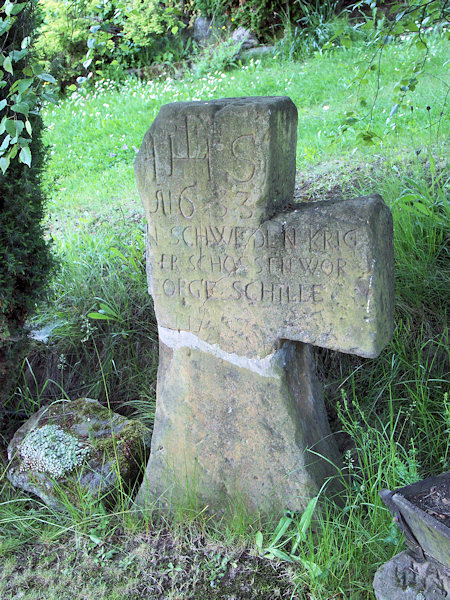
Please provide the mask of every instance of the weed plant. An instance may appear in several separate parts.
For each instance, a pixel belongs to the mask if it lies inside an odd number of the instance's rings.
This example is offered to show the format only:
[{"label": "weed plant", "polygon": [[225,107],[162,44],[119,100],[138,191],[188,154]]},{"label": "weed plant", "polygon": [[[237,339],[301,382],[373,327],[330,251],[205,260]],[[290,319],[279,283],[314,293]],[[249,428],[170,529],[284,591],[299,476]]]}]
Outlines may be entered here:
[{"label": "weed plant", "polygon": [[[379,192],[393,211],[395,233],[396,289],[396,327],[393,340],[378,359],[366,360],[325,351],[317,353],[332,424],[337,431],[345,462],[340,467],[341,497],[321,497],[313,515],[285,515],[282,520],[247,513],[243,505],[232,506],[228,517],[217,524],[195,503],[180,509],[169,523],[155,510],[139,516],[132,503],[133,493],[119,491],[116,505],[108,510],[88,497],[76,508],[71,505],[66,513],[57,513],[11,489],[5,478],[0,478],[0,550],[4,558],[0,597],[36,598],[41,586],[69,589],[67,597],[142,598],[220,599],[222,591],[244,598],[272,599],[278,595],[304,600],[373,599],[371,584],[376,567],[404,548],[404,542],[377,494],[382,487],[394,488],[449,468],[450,402],[448,396],[448,329],[446,317],[449,285],[448,237],[449,221],[444,144],[448,123],[441,114],[447,89],[441,83],[446,42],[434,37],[426,74],[393,122],[386,123],[392,107],[391,88],[416,50],[406,45],[387,46],[375,121],[380,137],[372,146],[357,148],[352,130],[333,138],[352,99],[342,91],[342,81],[349,81],[366,48],[341,49],[294,64],[277,59],[252,62],[234,71],[176,80],[142,82],[131,78],[124,86],[103,80],[89,90],[80,89],[57,107],[46,108],[47,138],[53,153],[46,177],[51,203],[49,226],[64,265],[55,280],[52,305],[42,306],[34,327],[52,324],[51,344],[38,346],[29,360],[14,401],[19,419],[59,395],[110,398],[113,409],[132,411],[152,422],[157,359],[155,319],[146,289],[144,261],[144,224],[130,166],[143,135],[163,102],[247,95],[290,95],[299,109],[297,160],[301,180],[320,198],[331,186],[347,197]],[[233,573],[242,587],[229,588]],[[56,562],[56,553],[67,559]]]}]

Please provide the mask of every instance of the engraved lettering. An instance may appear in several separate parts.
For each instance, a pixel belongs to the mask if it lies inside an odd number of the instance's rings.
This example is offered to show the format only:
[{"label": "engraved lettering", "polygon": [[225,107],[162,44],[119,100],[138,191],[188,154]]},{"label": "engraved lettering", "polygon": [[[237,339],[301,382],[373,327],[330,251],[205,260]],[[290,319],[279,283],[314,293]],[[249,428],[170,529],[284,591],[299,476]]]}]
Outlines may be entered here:
[{"label": "engraved lettering", "polygon": [[356,236],[356,230],[354,229],[346,232],[343,236],[343,241],[345,245],[352,249],[356,248],[357,241]]},{"label": "engraved lettering", "polygon": [[314,275],[316,271],[318,263],[318,259],[310,258],[309,259],[303,258],[299,258],[299,262],[304,272],[308,272],[312,275]]},{"label": "engraved lettering", "polygon": [[163,290],[165,295],[169,297],[171,297],[175,294],[176,288],[176,287],[173,281],[169,279],[166,279],[163,283]]},{"label": "engraved lettering", "polygon": [[179,202],[179,208],[180,212],[184,218],[189,219],[193,217],[195,210],[195,206],[193,200],[189,196],[191,193],[187,191],[191,189],[196,187],[196,182],[194,185],[188,186],[184,188],[180,195]]},{"label": "engraved lettering", "polygon": [[185,227],[182,231],[182,238],[186,246],[193,247],[194,245],[192,238],[189,241],[188,238],[188,233],[190,237],[192,234],[192,227]]},{"label": "engraved lettering", "polygon": [[260,248],[264,247],[265,243],[265,241],[264,232],[259,229],[254,232],[253,239],[253,247],[256,248]]},{"label": "engraved lettering", "polygon": [[195,257],[196,259],[195,255],[191,255],[188,257],[189,265],[193,268],[190,268],[190,271],[194,271],[196,270]]},{"label": "engraved lettering", "polygon": [[269,274],[273,274],[274,272],[274,264],[275,266],[275,270],[280,270],[279,263],[283,262],[282,261],[281,257],[269,257],[268,260],[268,268]]},{"label": "engraved lettering", "polygon": [[180,296],[184,296],[185,292],[185,287],[186,281],[183,279],[178,279],[178,295]]},{"label": "engraved lettering", "polygon": [[161,257],[160,266],[161,270],[171,270],[171,271],[175,270],[175,265],[177,262],[178,258],[174,255],[162,254]]},{"label": "engraved lettering", "polygon": [[239,160],[242,167],[240,177],[235,174],[231,175],[235,181],[241,183],[248,183],[253,179],[256,169],[256,164],[247,156],[255,153],[255,141],[253,135],[241,135],[232,142],[231,149],[232,155]]},{"label": "engraved lettering", "polygon": [[313,284],[311,287],[312,289],[311,294],[313,303],[318,303],[323,301],[323,297],[322,297],[318,295],[320,290],[323,286],[321,285],[317,285]]},{"label": "engraved lettering", "polygon": [[155,149],[154,140],[153,136],[149,136],[145,145],[144,150],[144,161],[152,163],[152,178],[156,181],[156,170]]},{"label": "engraved lettering", "polygon": [[253,212],[252,208],[247,205],[249,200],[250,196],[248,192],[238,191],[236,194],[236,199],[238,203],[243,209],[240,214],[240,218],[244,219],[248,219],[253,216]]},{"label": "engraved lettering", "polygon": [[236,300],[240,300],[241,297],[243,292],[241,286],[241,281],[234,281],[232,285],[233,288],[237,295],[234,299]]},{"label": "engraved lettering", "polygon": [[196,288],[198,289],[194,289],[194,285],[195,286],[199,285],[201,288],[202,282],[202,280],[194,280],[189,282],[188,286],[188,290],[190,295],[195,298],[200,298],[201,296],[201,292],[199,287]]},{"label": "engraved lettering", "polygon": [[228,246],[230,243],[232,235],[232,228],[228,228],[228,239],[226,239],[225,233],[227,229],[224,225],[220,228],[215,226],[209,226],[211,237],[215,244],[219,244],[223,243]]},{"label": "engraved lettering", "polygon": [[313,242],[315,242],[317,241],[317,237],[320,235],[321,231],[320,227],[314,234],[313,234],[311,230],[309,230],[309,251],[312,251],[313,249]]},{"label": "engraved lettering", "polygon": [[220,256],[216,259],[215,260],[213,256],[210,257],[211,268],[211,272],[214,273],[217,266],[217,271],[220,273],[222,270],[222,264]]},{"label": "engraved lettering", "polygon": [[201,247],[203,245],[208,246],[208,240],[207,229],[205,229],[202,233],[202,229],[200,226],[199,228],[195,228],[196,238],[195,236],[196,241],[196,245],[197,247]]},{"label": "engraved lettering", "polygon": [[151,204],[147,204],[149,213],[153,214],[157,213],[158,209],[160,205],[163,201],[163,195],[161,190],[157,190],[155,194],[155,201],[154,210],[153,207],[149,205]]},{"label": "engraved lettering", "polygon": [[227,255],[224,260],[223,263],[223,270],[228,274],[235,273],[237,270],[237,265],[233,257]]},{"label": "engraved lettering", "polygon": [[296,248],[296,232],[295,228],[291,228],[290,232],[290,234],[288,230],[284,231],[283,229],[284,239],[284,248],[288,248],[289,244],[292,248]]},{"label": "engraved lettering", "polygon": [[[261,298],[261,282],[254,281],[245,285],[244,292],[245,292],[245,296],[248,300],[255,301],[256,301]],[[250,290],[251,286],[256,286],[254,285],[259,286],[259,295],[254,297],[250,296]]]},{"label": "engraved lettering", "polygon": [[182,230],[181,230],[179,226],[176,226],[171,228],[170,233],[171,231],[171,239],[172,245],[178,245],[180,242],[180,234]]},{"label": "engraved lettering", "polygon": [[321,267],[320,267],[322,271],[325,275],[329,276],[332,274],[334,266],[332,261],[329,259],[324,259],[321,263]]}]

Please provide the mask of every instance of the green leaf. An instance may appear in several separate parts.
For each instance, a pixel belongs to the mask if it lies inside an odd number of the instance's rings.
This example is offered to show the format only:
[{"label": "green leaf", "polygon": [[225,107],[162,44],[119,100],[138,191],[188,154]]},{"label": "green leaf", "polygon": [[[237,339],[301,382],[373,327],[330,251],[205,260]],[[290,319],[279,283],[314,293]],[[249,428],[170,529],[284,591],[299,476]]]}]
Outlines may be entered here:
[{"label": "green leaf", "polygon": [[10,16],[14,7],[14,4],[8,0],[4,3],[3,9],[8,17]]},{"label": "green leaf", "polygon": [[411,20],[406,26],[409,31],[414,32],[419,32],[419,28],[413,20]]},{"label": "green leaf", "polygon": [[433,157],[430,152],[429,159],[430,165],[430,169],[432,174],[435,175],[436,171],[436,166],[434,157]]},{"label": "green leaf", "polygon": [[2,35],[10,29],[11,21],[12,20],[8,18],[4,20],[0,19],[0,36]]},{"label": "green leaf", "polygon": [[352,41],[351,41],[350,37],[346,36],[344,37],[342,37],[341,42],[344,47],[348,49],[350,49],[352,45]]},{"label": "green leaf", "polygon": [[402,4],[393,4],[390,9],[389,14],[392,14],[398,10],[401,10],[399,9],[403,8]]},{"label": "green leaf", "polygon": [[72,84],[70,85],[66,88],[66,89],[70,91],[76,91],[77,89],[76,85]]},{"label": "green leaf", "polygon": [[18,88],[19,94],[23,94],[32,84],[33,83],[33,79],[29,78],[31,79],[22,79],[18,81]]},{"label": "green leaf", "polygon": [[33,73],[37,76],[38,76],[43,73],[43,68],[41,64],[39,63],[34,63],[32,66]]},{"label": "green leaf", "polygon": [[24,49],[20,50],[13,50],[11,54],[12,54],[12,57],[16,62],[20,60],[25,57],[28,53],[28,49]]},{"label": "green leaf", "polygon": [[15,144],[10,150],[8,154],[8,155],[11,160],[14,159],[18,152],[19,146],[18,144]]},{"label": "green leaf", "polygon": [[16,121],[13,119],[6,119],[4,123],[5,128],[6,132],[12,136],[12,137],[16,136],[16,130],[17,132],[16,125]]},{"label": "green leaf", "polygon": [[261,553],[262,550],[263,542],[263,535],[261,531],[258,531],[255,536],[255,544],[258,549]]},{"label": "green leaf", "polygon": [[98,537],[98,536],[94,534],[90,534],[89,536],[92,541],[94,544],[99,545],[103,544],[103,540]]},{"label": "green leaf", "polygon": [[428,48],[427,44],[423,41],[421,39],[417,38],[416,42],[415,40],[415,45],[418,49],[423,50],[421,49],[425,50]]},{"label": "green leaf", "polygon": [[26,130],[30,136],[31,138],[32,134],[32,127],[30,121],[27,119],[25,123],[25,126]]},{"label": "green leaf", "polygon": [[100,311],[98,312],[102,312],[102,311],[106,314],[112,316],[110,317],[115,317],[117,318],[119,316],[117,312],[111,307],[108,305],[104,303],[100,303]]},{"label": "green leaf", "polygon": [[4,99],[0,101],[0,110],[4,110],[3,109],[7,104],[7,103],[6,99]]},{"label": "green leaf", "polygon": [[25,147],[22,147],[19,154],[19,158],[21,162],[25,164],[29,167],[31,167],[31,161],[32,157],[31,152],[28,146],[23,146]]},{"label": "green leaf", "polygon": [[307,530],[310,526],[313,514],[317,504],[319,497],[320,496],[316,496],[310,500],[307,506],[302,515],[298,526],[298,530],[301,535],[305,536]]},{"label": "green leaf", "polygon": [[7,170],[10,163],[10,161],[9,157],[3,157],[1,158],[0,159],[0,168],[2,171],[4,175],[6,171]]},{"label": "green leaf", "polygon": [[273,548],[271,547],[266,550],[268,550],[268,554],[264,555],[268,558],[272,558],[275,557],[281,560],[288,562],[292,562],[294,560],[287,553],[277,548]]},{"label": "green leaf", "polygon": [[91,312],[86,315],[90,318],[94,319],[103,320],[110,320],[111,318],[111,317],[105,314],[103,314],[99,312]]},{"label": "green leaf", "polygon": [[56,81],[54,77],[50,74],[41,72],[42,73],[37,74],[37,77],[42,80],[53,84],[56,84]]},{"label": "green leaf", "polygon": [[26,4],[26,2],[22,2],[24,3],[18,3],[14,4],[13,8],[11,9],[11,13],[12,15],[16,15],[20,13],[25,6]]},{"label": "green leaf", "polygon": [[11,108],[12,111],[26,115],[28,115],[30,107],[29,107],[28,103],[24,102],[20,102],[18,103],[13,105]]},{"label": "green leaf", "polygon": [[11,136],[8,134],[7,134],[4,139],[1,145],[0,146],[0,151],[2,151],[2,152],[8,147],[11,140]]},{"label": "green leaf", "polygon": [[272,546],[276,545],[284,534],[291,524],[293,519],[286,515],[280,519],[280,520],[270,542],[270,551],[272,548]]},{"label": "green leaf", "polygon": [[299,557],[293,557],[293,559],[303,565],[310,575],[311,576],[315,578],[321,577],[325,572],[324,570],[320,568],[317,564],[311,561],[309,561]]},{"label": "green leaf", "polygon": [[10,56],[6,57],[3,63],[3,69],[11,74],[13,74],[12,61]]}]

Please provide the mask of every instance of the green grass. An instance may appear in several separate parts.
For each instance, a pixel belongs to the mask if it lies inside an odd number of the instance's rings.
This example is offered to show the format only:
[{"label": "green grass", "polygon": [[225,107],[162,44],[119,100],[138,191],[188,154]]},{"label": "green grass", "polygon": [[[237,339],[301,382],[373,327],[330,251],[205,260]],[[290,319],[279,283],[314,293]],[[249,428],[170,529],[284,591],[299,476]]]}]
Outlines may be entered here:
[{"label": "green grass", "polygon": [[[70,216],[70,226],[94,219],[115,217],[120,209],[140,209],[132,167],[135,152],[161,105],[168,102],[236,96],[267,95],[289,95],[297,106],[299,115],[297,154],[297,167],[302,175],[313,167],[331,161],[347,166],[374,160],[382,155],[395,164],[430,146],[437,149],[436,161],[444,160],[444,151],[438,145],[448,120],[446,113],[440,117],[447,87],[441,82],[445,77],[446,42],[434,37],[430,41],[431,50],[425,71],[414,93],[396,115],[394,129],[386,120],[395,102],[394,86],[420,54],[414,47],[398,44],[386,47],[381,67],[382,88],[377,101],[373,129],[381,136],[375,145],[358,147],[355,142],[356,134],[351,127],[337,138],[337,130],[345,118],[345,113],[357,104],[357,87],[349,85],[357,71],[357,64],[370,54],[369,50],[357,46],[348,51],[338,50],[331,54],[319,55],[300,63],[285,62],[281,58],[253,62],[229,73],[213,73],[201,78],[187,75],[181,80],[168,78],[146,82],[130,79],[121,86],[109,81],[97,81],[92,90],[82,89],[56,107],[48,107],[45,116],[52,155],[47,174],[52,229],[62,231]],[[375,91],[376,73],[370,72],[365,97],[369,102]]]},{"label": "green grass", "polygon": [[[132,163],[143,136],[162,104],[173,101],[247,95],[290,95],[299,110],[297,160],[300,197],[322,198],[330,188],[348,197],[377,192],[384,197],[394,216],[396,275],[396,328],[393,340],[377,359],[369,360],[318,350],[318,366],[325,388],[330,417],[346,458],[339,503],[324,497],[306,534],[299,537],[302,516],[296,515],[281,528],[277,520],[248,514],[239,506],[226,519],[216,523],[204,510],[185,507],[170,520],[151,512],[143,521],[134,511],[130,496],[122,493],[109,511],[87,500],[63,515],[12,489],[4,477],[0,477],[0,556],[0,598],[42,598],[42,589],[48,590],[47,598],[155,598],[198,600],[230,597],[268,599],[285,597],[302,600],[359,600],[373,598],[371,585],[375,569],[405,546],[377,492],[383,487],[391,489],[450,468],[449,444],[450,425],[448,332],[446,314],[450,285],[448,252],[449,208],[444,162],[448,121],[441,115],[447,90],[443,84],[446,43],[433,37],[426,72],[409,101],[396,115],[396,128],[385,122],[395,101],[391,90],[405,68],[418,58],[418,51],[405,44],[385,47],[381,85],[372,127],[379,136],[373,146],[357,146],[353,129],[337,137],[335,133],[355,101],[356,89],[347,87],[366,49],[359,46],[294,63],[273,59],[201,78],[141,82],[131,79],[121,86],[103,81],[46,110],[47,140],[53,150],[45,177],[49,200],[48,224],[63,264],[55,280],[52,304],[40,307],[34,326],[53,325],[51,345],[37,343],[24,368],[24,374],[11,405],[5,439],[19,422],[48,400],[85,395],[111,401],[112,408],[153,421],[157,359],[157,333],[151,302],[146,289],[144,238],[145,225],[134,181]],[[285,560],[268,557],[271,546],[285,553]],[[103,310],[104,319],[87,316]],[[374,93],[374,74],[367,84]]]}]

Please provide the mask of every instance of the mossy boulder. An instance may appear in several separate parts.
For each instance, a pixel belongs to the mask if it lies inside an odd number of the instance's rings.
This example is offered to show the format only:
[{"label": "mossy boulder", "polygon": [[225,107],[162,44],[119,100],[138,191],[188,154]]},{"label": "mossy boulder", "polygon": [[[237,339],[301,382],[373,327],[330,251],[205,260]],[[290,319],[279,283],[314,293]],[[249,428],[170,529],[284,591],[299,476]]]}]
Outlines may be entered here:
[{"label": "mossy boulder", "polygon": [[62,509],[67,500],[77,505],[85,497],[105,498],[118,489],[118,484],[132,485],[138,476],[141,466],[145,464],[150,445],[151,431],[138,420],[130,420],[108,409],[95,400],[87,398],[82,398],[72,401],[61,401],[41,408],[19,428],[8,447],[8,456],[10,463],[7,475],[13,485],[36,495],[53,508]]}]

